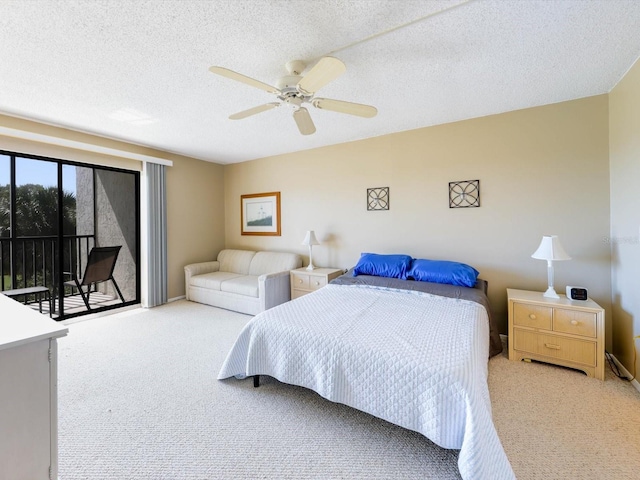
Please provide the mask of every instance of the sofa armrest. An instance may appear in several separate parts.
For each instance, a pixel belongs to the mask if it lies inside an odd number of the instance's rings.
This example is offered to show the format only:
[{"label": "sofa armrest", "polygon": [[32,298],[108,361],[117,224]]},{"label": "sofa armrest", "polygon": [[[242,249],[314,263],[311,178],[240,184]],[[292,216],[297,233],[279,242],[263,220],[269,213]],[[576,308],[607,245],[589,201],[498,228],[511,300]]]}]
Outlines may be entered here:
[{"label": "sofa armrest", "polygon": [[219,271],[220,265],[219,261],[211,261],[209,262],[205,262],[186,265],[184,268],[185,276],[185,295],[187,300],[189,300],[189,290],[190,278],[193,276],[208,273]]},{"label": "sofa armrest", "polygon": [[291,300],[290,281],[290,270],[280,272],[272,273],[260,275],[258,279],[259,295],[261,311],[263,311]]}]

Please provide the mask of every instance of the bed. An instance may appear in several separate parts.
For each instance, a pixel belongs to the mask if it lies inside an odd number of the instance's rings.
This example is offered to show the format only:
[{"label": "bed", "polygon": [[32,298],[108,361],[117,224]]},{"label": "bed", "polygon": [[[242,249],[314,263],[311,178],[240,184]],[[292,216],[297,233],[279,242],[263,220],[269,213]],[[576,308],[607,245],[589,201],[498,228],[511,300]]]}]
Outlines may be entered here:
[{"label": "bed", "polygon": [[479,280],[475,288],[471,288],[364,275],[354,276],[349,272],[317,291],[258,314],[245,326],[228,355],[218,375],[218,379],[270,376],[282,382],[311,389],[330,401],[342,403],[408,429],[419,432],[441,447],[460,450],[458,466],[463,479],[511,479],[515,478],[492,421],[487,377],[489,356],[501,350],[499,335],[491,321],[490,309],[486,294],[486,282]]}]

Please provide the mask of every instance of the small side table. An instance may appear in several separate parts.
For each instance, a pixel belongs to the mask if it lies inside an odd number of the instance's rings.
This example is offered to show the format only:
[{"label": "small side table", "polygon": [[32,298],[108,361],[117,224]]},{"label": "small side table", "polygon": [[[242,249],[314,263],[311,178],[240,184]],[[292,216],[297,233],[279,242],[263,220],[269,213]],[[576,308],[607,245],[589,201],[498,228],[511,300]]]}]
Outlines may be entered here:
[{"label": "small side table", "polygon": [[604,309],[592,300],[582,301],[573,301],[560,294],[558,299],[545,298],[541,292],[507,289],[508,299],[509,359],[516,361],[531,359],[581,370],[591,377],[604,380],[605,351],[604,342],[605,323]]},{"label": "small side table", "polygon": [[344,269],[326,268],[316,268],[313,270],[308,270],[304,267],[290,271],[291,298],[292,300],[317,290],[328,284],[330,281],[344,273]]},{"label": "small side table", "polygon": [[12,298],[21,296],[34,295],[39,304],[39,312],[42,313],[42,294],[44,294],[44,298],[49,304],[49,316],[52,317],[53,309],[51,294],[50,290],[46,287],[42,286],[36,286],[34,287],[30,287],[17,289],[7,290],[1,292],[6,296]]}]

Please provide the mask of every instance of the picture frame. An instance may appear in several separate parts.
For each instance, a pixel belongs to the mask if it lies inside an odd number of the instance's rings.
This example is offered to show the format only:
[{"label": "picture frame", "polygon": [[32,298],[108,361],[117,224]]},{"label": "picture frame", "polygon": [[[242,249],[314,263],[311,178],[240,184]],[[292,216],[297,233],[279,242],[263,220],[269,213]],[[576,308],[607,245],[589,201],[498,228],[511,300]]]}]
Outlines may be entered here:
[{"label": "picture frame", "polygon": [[280,205],[280,192],[264,193],[241,195],[241,235],[281,236]]}]

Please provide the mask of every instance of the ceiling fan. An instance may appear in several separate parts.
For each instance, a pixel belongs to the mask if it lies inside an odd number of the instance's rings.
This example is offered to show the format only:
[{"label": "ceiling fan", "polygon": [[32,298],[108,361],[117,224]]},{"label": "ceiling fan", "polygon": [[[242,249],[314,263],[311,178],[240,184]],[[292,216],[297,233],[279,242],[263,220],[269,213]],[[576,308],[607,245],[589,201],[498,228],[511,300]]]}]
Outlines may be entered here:
[{"label": "ceiling fan", "polygon": [[315,97],[316,92],[321,88],[338,77],[346,71],[346,67],[343,62],[334,57],[328,56],[321,58],[309,71],[305,76],[301,75],[307,66],[305,62],[296,60],[287,63],[286,68],[289,74],[282,77],[277,81],[275,87],[220,66],[212,66],[209,70],[213,73],[235,80],[276,95],[277,101],[268,103],[233,114],[229,118],[233,120],[239,120],[283,105],[289,107],[293,110],[293,117],[301,134],[306,135],[313,134],[316,130],[315,126],[307,109],[304,105],[309,104],[316,108],[369,118],[374,117],[377,113],[377,109],[372,106],[331,99]]}]

